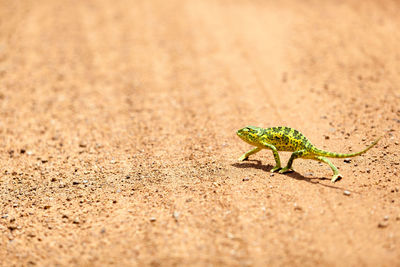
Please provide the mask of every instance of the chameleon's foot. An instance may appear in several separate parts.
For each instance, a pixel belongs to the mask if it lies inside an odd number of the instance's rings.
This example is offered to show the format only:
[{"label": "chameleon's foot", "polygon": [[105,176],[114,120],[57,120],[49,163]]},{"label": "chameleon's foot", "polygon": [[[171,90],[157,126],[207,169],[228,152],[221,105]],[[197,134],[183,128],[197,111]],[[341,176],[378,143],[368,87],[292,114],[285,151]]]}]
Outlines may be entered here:
[{"label": "chameleon's foot", "polygon": [[249,158],[245,155],[243,155],[237,160],[240,161],[244,161],[248,159]]},{"label": "chameleon's foot", "polygon": [[281,166],[276,166],[270,170],[271,173],[275,172],[281,169]]},{"label": "chameleon's foot", "polygon": [[342,179],[342,175],[340,174],[336,174],[332,177],[331,182],[334,183],[339,180]]},{"label": "chameleon's foot", "polygon": [[293,172],[293,169],[285,167],[286,168],[283,168],[278,172],[282,174],[284,173]]}]

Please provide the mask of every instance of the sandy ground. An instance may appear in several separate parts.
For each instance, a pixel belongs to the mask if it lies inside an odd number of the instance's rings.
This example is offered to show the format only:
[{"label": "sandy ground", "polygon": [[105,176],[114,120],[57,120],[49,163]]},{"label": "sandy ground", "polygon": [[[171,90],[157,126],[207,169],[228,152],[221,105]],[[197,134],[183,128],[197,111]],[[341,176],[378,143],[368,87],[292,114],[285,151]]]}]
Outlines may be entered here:
[{"label": "sandy ground", "polygon": [[[0,0],[0,263],[4,266],[22,265],[53,266],[225,265],[236,266],[400,266],[400,144],[400,4],[395,1],[259,1],[165,0],[31,1]],[[247,125],[266,127],[284,125],[299,129],[319,148],[339,152],[358,151],[384,133],[380,143],[366,154],[346,162],[342,159],[333,159],[345,178],[332,185],[330,167],[309,160],[296,160],[294,173],[269,175],[274,162],[271,151],[262,151],[247,162],[237,163],[238,157],[250,148],[235,135],[236,130]],[[290,154],[281,152],[281,157],[285,163]]]}]

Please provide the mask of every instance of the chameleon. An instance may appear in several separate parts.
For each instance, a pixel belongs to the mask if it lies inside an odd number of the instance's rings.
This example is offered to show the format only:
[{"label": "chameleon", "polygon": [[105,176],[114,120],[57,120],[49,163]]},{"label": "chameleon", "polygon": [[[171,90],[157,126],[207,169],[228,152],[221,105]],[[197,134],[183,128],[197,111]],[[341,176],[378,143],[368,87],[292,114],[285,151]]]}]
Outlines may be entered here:
[{"label": "chameleon", "polygon": [[[276,163],[276,165],[269,171],[274,172],[284,173],[293,171],[292,165],[294,160],[298,158],[310,159],[322,162],[329,165],[333,172],[333,176],[331,180],[333,183],[341,179],[342,177],[335,165],[334,165],[326,158],[346,158],[358,156],[366,152],[378,143],[382,136],[373,142],[373,143],[363,150],[355,153],[337,153],[325,151],[317,148],[301,133],[299,131],[289,127],[273,127],[265,129],[263,128],[251,126],[247,126],[237,131],[237,135],[244,141],[256,147],[242,155],[239,159],[239,161],[247,160],[249,156],[254,154],[264,149],[271,149]],[[278,151],[286,151],[293,152],[286,166],[282,169]]]}]

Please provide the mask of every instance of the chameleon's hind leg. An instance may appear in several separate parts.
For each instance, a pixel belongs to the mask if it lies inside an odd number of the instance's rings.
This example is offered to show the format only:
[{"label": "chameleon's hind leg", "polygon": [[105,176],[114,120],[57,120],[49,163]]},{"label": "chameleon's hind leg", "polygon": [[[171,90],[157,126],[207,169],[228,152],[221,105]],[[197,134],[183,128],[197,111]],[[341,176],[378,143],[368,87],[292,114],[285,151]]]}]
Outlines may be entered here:
[{"label": "chameleon's hind leg", "polygon": [[292,166],[294,160],[296,159],[304,156],[306,152],[306,150],[300,150],[293,152],[288,162],[286,167],[282,168],[279,172],[280,173],[284,173],[288,172],[293,171]]},{"label": "chameleon's hind leg", "polygon": [[320,156],[315,156],[315,158],[314,159],[327,164],[330,166],[334,174],[331,180],[332,183],[336,182],[336,181],[341,179],[342,177],[338,170],[327,158]]},{"label": "chameleon's hind leg", "polygon": [[249,156],[258,152],[263,148],[261,148],[257,147],[243,154],[238,160],[241,161],[247,160]]}]

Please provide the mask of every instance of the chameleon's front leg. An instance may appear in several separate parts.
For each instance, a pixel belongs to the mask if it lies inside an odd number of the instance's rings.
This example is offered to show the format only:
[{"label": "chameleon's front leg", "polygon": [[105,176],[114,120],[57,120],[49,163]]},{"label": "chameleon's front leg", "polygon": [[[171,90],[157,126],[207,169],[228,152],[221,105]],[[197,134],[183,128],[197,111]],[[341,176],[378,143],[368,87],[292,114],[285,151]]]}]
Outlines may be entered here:
[{"label": "chameleon's front leg", "polygon": [[332,183],[336,182],[336,181],[341,179],[342,177],[338,170],[327,158],[320,156],[315,156],[315,158],[314,159],[319,161],[322,162],[327,163],[331,168],[334,174],[331,180]]},{"label": "chameleon's front leg", "polygon": [[249,156],[258,152],[263,148],[261,148],[257,147],[243,154],[238,160],[241,161],[247,160]]},{"label": "chameleon's front leg", "polygon": [[263,145],[267,148],[271,149],[273,153],[273,154],[276,164],[270,171],[270,172],[274,172],[280,170],[281,168],[281,164],[279,155],[277,150],[275,146],[267,143],[263,143]]},{"label": "chameleon's front leg", "polygon": [[294,160],[300,157],[304,156],[304,155],[306,151],[304,150],[301,150],[293,152],[288,162],[286,167],[282,168],[279,172],[280,173],[284,173],[288,172],[293,171],[292,166]]}]

